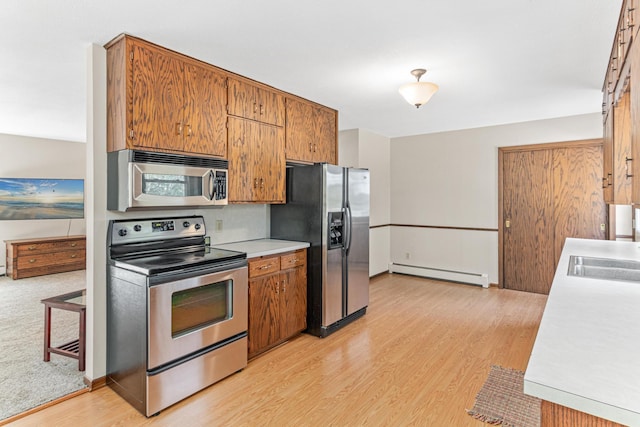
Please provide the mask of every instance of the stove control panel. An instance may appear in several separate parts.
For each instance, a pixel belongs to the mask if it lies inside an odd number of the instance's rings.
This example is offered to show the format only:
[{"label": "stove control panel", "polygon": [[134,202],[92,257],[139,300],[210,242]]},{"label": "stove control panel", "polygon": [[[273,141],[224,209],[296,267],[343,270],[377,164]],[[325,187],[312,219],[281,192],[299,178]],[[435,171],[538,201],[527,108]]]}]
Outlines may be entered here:
[{"label": "stove control panel", "polygon": [[190,217],[180,217],[172,218],[150,219],[115,220],[110,222],[110,234],[111,244],[123,244],[144,241],[162,240],[178,238],[204,236],[206,233],[204,218],[200,216],[194,216]]}]

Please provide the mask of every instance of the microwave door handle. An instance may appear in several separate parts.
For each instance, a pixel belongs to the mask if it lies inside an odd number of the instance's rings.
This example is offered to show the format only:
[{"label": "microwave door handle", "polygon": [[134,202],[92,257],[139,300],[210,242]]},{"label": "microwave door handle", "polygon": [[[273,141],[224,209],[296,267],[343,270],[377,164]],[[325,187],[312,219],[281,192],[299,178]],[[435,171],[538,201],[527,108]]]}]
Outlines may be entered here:
[{"label": "microwave door handle", "polygon": [[209,177],[209,181],[208,196],[209,200],[214,200],[215,194],[215,172],[212,170],[210,170],[208,175]]}]

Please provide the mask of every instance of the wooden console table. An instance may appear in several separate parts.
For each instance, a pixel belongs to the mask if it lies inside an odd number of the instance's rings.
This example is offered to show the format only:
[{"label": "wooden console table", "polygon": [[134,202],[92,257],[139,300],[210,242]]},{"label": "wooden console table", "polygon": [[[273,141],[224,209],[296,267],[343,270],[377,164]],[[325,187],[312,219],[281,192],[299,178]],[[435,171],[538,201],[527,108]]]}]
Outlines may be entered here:
[{"label": "wooden console table", "polygon": [[[85,289],[41,300],[45,306],[44,329],[44,362],[50,361],[50,354],[53,353],[73,358],[78,360],[79,371],[85,371],[85,355],[86,345],[85,341],[86,335],[86,316]],[[51,347],[51,309],[54,308],[75,312],[79,313],[79,330],[78,339],[72,341],[55,347]]]},{"label": "wooden console table", "polygon": [[86,240],[84,235],[71,236],[13,240],[5,240],[6,248],[6,275],[14,279],[18,279],[49,274],[85,269],[86,265]]}]

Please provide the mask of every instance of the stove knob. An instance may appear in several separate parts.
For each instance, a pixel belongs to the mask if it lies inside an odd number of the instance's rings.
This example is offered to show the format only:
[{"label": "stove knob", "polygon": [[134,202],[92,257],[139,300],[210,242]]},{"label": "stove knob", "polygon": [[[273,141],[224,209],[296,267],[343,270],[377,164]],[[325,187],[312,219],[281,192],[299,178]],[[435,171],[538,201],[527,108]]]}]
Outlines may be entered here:
[{"label": "stove knob", "polygon": [[188,221],[184,221],[183,223],[183,227],[186,228],[187,228],[191,225],[190,224]]},{"label": "stove knob", "polygon": [[198,223],[195,224],[195,229],[198,230],[201,228],[201,225]]},{"label": "stove knob", "polygon": [[141,225],[134,225],[133,229],[135,229],[133,230],[137,232],[141,231],[141,227],[142,229]]},{"label": "stove knob", "polygon": [[118,235],[122,237],[126,236],[127,234],[127,230],[125,229],[121,229],[118,231]]}]

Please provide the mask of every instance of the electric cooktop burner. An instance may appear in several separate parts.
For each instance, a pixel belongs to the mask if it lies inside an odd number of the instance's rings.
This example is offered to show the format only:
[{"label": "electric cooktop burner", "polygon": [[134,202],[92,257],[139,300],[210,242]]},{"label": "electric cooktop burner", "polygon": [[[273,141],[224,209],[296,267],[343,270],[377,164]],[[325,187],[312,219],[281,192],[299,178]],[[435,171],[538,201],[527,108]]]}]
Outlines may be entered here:
[{"label": "electric cooktop burner", "polygon": [[179,250],[147,256],[135,256],[125,257],[115,260],[115,266],[148,275],[191,268],[217,264],[233,260],[246,258],[246,253],[213,248],[205,246],[186,250]]}]

